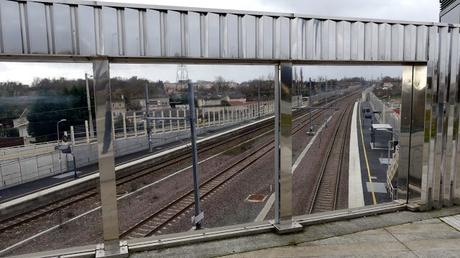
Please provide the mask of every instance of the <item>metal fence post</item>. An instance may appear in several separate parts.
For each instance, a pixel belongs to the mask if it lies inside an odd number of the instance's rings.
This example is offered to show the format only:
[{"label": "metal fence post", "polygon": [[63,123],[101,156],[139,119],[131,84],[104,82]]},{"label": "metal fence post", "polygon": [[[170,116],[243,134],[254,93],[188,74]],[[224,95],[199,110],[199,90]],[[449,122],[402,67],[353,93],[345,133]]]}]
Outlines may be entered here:
[{"label": "metal fence post", "polygon": [[189,111],[190,117],[189,116],[190,126],[191,137],[192,155],[192,160],[194,188],[194,199],[195,203],[194,210],[194,215],[192,218],[192,222],[194,225],[195,229],[201,229],[202,221],[204,217],[204,213],[201,211],[200,204],[199,180],[198,159],[196,141],[197,136],[196,135],[196,116],[194,100],[194,93],[193,84],[189,82],[188,85],[189,107]]},{"label": "metal fence post", "polygon": [[124,248],[120,248],[119,237],[119,231],[118,214],[116,194],[115,161],[114,159],[113,140],[111,101],[111,93],[109,69],[110,69],[108,60],[104,59],[100,59],[93,62],[93,66],[95,85],[95,97],[96,123],[98,150],[98,162],[100,177],[100,189],[102,213],[102,219],[104,246],[98,248],[96,257],[113,255],[128,252]]},{"label": "metal fence post", "polygon": [[[292,63],[280,63],[280,83],[275,83],[275,96],[278,107],[275,116],[276,127],[275,134],[275,143],[276,149],[275,157],[279,159],[275,164],[275,187],[277,191],[275,195],[276,205],[275,211],[279,212],[275,216],[275,226],[279,233],[286,233],[303,229],[301,225],[292,221],[292,135],[291,131],[292,127]],[[277,68],[275,71],[275,82],[279,78]]]}]

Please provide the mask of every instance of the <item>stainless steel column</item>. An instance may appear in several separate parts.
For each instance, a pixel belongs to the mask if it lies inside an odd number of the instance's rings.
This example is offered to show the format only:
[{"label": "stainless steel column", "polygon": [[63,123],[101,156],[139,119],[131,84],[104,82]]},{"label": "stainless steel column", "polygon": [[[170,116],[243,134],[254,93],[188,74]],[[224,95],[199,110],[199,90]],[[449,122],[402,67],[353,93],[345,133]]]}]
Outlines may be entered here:
[{"label": "stainless steel column", "polygon": [[408,183],[409,181],[409,202],[417,201],[420,200],[422,188],[422,180],[423,162],[421,162],[423,159],[424,131],[424,127],[425,97],[427,85],[427,66],[414,66],[413,69],[412,99],[411,103],[412,107],[411,117],[410,144],[410,161]]},{"label": "stainless steel column", "polygon": [[408,185],[410,153],[410,130],[411,126],[412,98],[413,69],[412,66],[403,66],[402,84],[401,103],[401,107],[400,144],[400,159],[398,171],[397,186],[397,199],[407,202],[409,197],[408,196]]},{"label": "stainless steel column", "polygon": [[[275,225],[280,232],[291,231],[292,225],[292,138],[291,134],[292,122],[292,111],[291,107],[292,95],[292,63],[281,63],[280,67],[281,77],[281,83],[275,83],[275,103],[276,107],[275,118],[275,147],[275,189],[276,193],[275,212]],[[278,80],[277,71],[275,69],[275,81]]]},{"label": "stainless steel column", "polygon": [[[280,165],[280,125],[279,123],[281,114],[280,111],[280,90],[279,65],[275,65],[274,77],[275,99],[275,120],[274,143],[275,149],[274,147],[275,155],[275,183],[274,181],[275,189],[275,224],[280,224]],[[260,111],[258,105],[258,112]]]},{"label": "stainless steel column", "polygon": [[105,249],[118,249],[119,229],[116,191],[114,157],[112,131],[111,92],[109,70],[109,62],[105,59],[93,61],[93,68],[95,83],[95,104],[96,124],[98,148],[98,162],[100,177],[100,188],[102,212],[103,234]]}]

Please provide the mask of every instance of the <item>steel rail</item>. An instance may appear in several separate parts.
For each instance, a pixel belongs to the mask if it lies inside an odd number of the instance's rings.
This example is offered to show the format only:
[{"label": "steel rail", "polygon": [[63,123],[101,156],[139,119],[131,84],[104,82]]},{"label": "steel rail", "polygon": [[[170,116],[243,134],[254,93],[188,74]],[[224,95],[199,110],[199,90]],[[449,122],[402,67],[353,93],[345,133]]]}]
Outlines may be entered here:
[{"label": "steel rail", "polygon": [[[350,110],[351,104],[347,102],[347,106],[341,114],[335,127],[334,135],[328,145],[325,158],[322,163],[319,174],[315,182],[313,193],[308,211],[309,214],[319,210],[322,211],[318,206],[320,200],[330,202],[333,210],[335,209],[337,202],[337,197],[341,174],[343,167],[343,161],[345,154],[345,146],[347,146],[348,132],[351,115]],[[338,146],[340,151],[338,160],[333,160],[334,162],[338,162],[335,177],[335,182],[331,183],[336,187],[332,190],[333,194],[325,196],[320,194],[321,190],[325,190],[328,191],[330,186],[328,181],[326,182],[327,178],[328,166],[332,165],[330,163],[334,148]],[[342,131],[343,135],[339,135]],[[344,118],[347,121],[344,123]]]}]

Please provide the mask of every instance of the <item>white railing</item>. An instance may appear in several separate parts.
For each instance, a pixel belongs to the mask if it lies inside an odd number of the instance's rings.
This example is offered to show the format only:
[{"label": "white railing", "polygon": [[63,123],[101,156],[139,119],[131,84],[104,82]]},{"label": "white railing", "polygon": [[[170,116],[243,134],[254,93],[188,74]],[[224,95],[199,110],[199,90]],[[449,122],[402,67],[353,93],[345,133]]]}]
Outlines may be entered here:
[{"label": "white railing", "polygon": [[[56,142],[48,142],[0,149],[0,189],[40,178],[65,172],[72,169],[71,155],[62,154],[55,150]],[[274,103],[270,101],[260,102],[260,109],[257,108],[257,103],[250,103],[238,106],[212,107],[197,108],[198,120],[197,128],[201,133],[209,129],[221,128],[254,120],[274,113]],[[113,113],[114,150],[117,157],[148,149],[147,132],[147,124],[145,112],[136,112],[129,115],[125,113]],[[155,145],[160,145],[189,137],[188,109],[184,108],[173,109],[167,108],[152,111],[151,116],[155,118],[151,121],[152,137]],[[71,126],[70,138],[77,161],[77,168],[97,162],[96,136],[91,138],[88,128],[88,124],[86,121],[84,133],[75,133]]]}]

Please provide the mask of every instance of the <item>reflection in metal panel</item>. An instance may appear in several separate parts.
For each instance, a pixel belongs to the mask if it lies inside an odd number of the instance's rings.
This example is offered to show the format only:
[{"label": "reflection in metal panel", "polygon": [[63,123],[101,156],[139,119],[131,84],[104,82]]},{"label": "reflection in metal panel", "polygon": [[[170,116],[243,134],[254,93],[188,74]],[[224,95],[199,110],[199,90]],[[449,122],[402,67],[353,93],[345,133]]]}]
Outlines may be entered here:
[{"label": "reflection in metal panel", "polygon": [[78,39],[79,51],[73,51],[74,53],[78,53],[81,55],[96,55],[96,30],[94,12],[94,8],[86,6],[80,6],[77,8],[78,32]]},{"label": "reflection in metal panel", "polygon": [[2,36],[1,35],[2,44],[0,44],[2,46],[1,50],[5,53],[10,53],[23,54],[23,39],[21,35],[21,23],[20,18],[19,5],[17,2],[7,1],[0,1],[0,25]]},{"label": "reflection in metal panel", "polygon": [[192,57],[200,57],[201,55],[201,46],[200,42],[201,37],[200,24],[200,14],[198,13],[193,12],[189,12],[187,16],[188,20],[187,21],[187,32],[185,35],[187,38],[186,43],[187,47],[186,52],[187,50],[186,55]]},{"label": "reflection in metal panel", "polygon": [[67,5],[55,4],[53,7],[53,25],[54,31],[53,29],[54,37],[54,52],[58,54],[72,54],[73,47],[72,36],[71,16],[70,7]]},{"label": "reflection in metal panel", "polygon": [[207,56],[210,57],[216,58],[220,57],[220,23],[219,25],[220,20],[219,15],[212,13],[210,13],[206,16],[207,20],[207,29],[206,33],[207,39],[207,45],[208,47],[207,52]]},{"label": "reflection in metal panel", "polygon": [[116,56],[120,55],[119,49],[119,45],[121,33],[119,33],[118,26],[117,9],[113,8],[103,7],[102,10],[102,28],[103,34],[102,32],[103,49],[102,53],[109,55]]},{"label": "reflection in metal panel", "polygon": [[33,54],[50,53],[48,46],[48,41],[47,22],[45,9],[45,5],[38,3],[31,2],[27,4],[26,13],[27,27],[29,52]]},{"label": "reflection in metal panel", "polygon": [[164,54],[162,51],[163,47],[161,41],[163,35],[161,26],[162,24],[160,20],[161,16],[159,11],[151,10],[147,10],[144,17],[144,24],[145,52],[145,56],[160,56]]},{"label": "reflection in metal panel", "polygon": [[239,21],[238,16],[232,14],[228,14],[226,17],[226,31],[224,39],[225,41],[224,45],[226,45],[226,50],[223,56],[229,58],[238,58],[239,54],[239,42],[240,38],[239,31]]},{"label": "reflection in metal panel", "polygon": [[181,56],[181,43],[182,39],[181,34],[181,26],[180,13],[173,11],[168,11],[166,15],[165,26],[165,37],[166,55],[174,57],[175,56]]},{"label": "reflection in metal panel", "polygon": [[123,30],[125,35],[124,38],[124,51],[125,55],[130,56],[137,56],[141,55],[140,52],[140,41],[141,43],[140,34],[141,30],[139,28],[140,21],[139,12],[134,9],[130,9],[126,8],[124,14],[124,26]]}]

